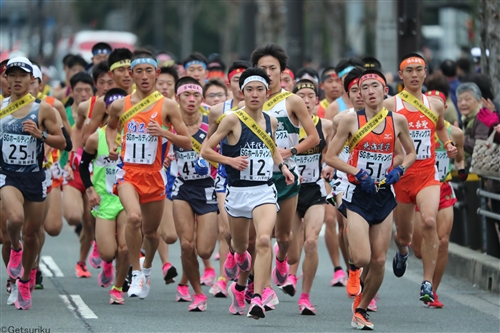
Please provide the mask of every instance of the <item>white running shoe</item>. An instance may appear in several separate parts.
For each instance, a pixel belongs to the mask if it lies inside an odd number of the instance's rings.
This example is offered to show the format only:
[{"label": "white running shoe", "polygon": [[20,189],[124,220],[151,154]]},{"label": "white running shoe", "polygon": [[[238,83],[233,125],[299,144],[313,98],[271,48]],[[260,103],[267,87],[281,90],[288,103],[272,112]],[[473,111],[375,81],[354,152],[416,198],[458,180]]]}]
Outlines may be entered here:
[{"label": "white running shoe", "polygon": [[132,280],[128,291],[128,297],[138,297],[142,293],[144,282],[145,284],[145,278],[142,272],[133,272],[132,276]]},{"label": "white running shoe", "polygon": [[150,291],[150,275],[146,276],[147,275],[143,275],[144,277],[144,282],[142,285],[142,289],[139,295],[140,300],[141,299],[145,299],[148,295]]},{"label": "white running shoe", "polygon": [[7,301],[7,305],[14,305],[14,304],[18,297],[18,287],[16,283],[12,283],[14,284],[11,284],[11,292],[9,296]]}]

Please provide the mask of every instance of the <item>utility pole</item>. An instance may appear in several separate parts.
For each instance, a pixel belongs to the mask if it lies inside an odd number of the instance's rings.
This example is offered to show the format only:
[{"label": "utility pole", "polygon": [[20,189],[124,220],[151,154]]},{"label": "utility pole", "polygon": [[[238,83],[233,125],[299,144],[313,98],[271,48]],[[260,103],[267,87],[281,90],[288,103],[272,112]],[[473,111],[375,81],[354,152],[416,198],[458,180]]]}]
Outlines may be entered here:
[{"label": "utility pole", "polygon": [[41,62],[45,61],[44,60],[44,52],[45,36],[45,32],[46,18],[44,10],[44,0],[38,0],[38,27],[39,41],[38,56],[38,60]]},{"label": "utility pole", "polygon": [[[480,27],[481,49],[481,72],[487,75],[491,78],[494,92],[495,99],[498,103],[500,100],[500,67],[499,63],[500,59],[500,3],[496,0],[481,0],[480,9]],[[489,52],[489,56],[487,56],[487,49]]]},{"label": "utility pole", "polygon": [[249,0],[251,1],[246,1],[241,4],[241,30],[242,28],[241,35],[242,36],[239,40],[239,51],[241,59],[249,60],[252,53],[256,46],[256,21],[258,10],[257,3],[253,0]]},{"label": "utility pole", "polygon": [[398,59],[401,59],[405,54],[418,51],[420,47],[421,37],[421,21],[420,17],[422,6],[422,1],[418,1],[398,0],[397,4],[398,30],[397,38],[398,42]]},{"label": "utility pole", "polygon": [[286,50],[289,57],[289,65],[291,68],[296,70],[302,67],[304,56],[304,28],[303,15],[304,11],[303,0],[290,0],[286,2],[287,4],[287,17],[286,24],[287,46]]}]

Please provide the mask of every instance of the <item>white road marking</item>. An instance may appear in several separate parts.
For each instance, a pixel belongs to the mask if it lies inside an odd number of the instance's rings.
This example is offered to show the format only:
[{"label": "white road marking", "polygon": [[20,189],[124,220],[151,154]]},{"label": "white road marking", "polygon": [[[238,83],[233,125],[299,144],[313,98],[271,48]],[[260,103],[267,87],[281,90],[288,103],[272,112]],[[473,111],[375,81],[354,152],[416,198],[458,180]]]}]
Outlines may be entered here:
[{"label": "white road marking", "polygon": [[[59,295],[59,296],[68,309],[76,315],[79,314],[82,318],[89,319],[98,319],[94,312],[89,308],[83,300],[80,295],[66,295]],[[73,307],[73,302],[75,306],[76,304],[76,309],[74,305]]]},{"label": "white road marking", "polygon": [[48,269],[46,265],[42,262],[44,261],[40,261],[39,263],[39,267],[44,277],[53,277],[52,271]]},{"label": "white road marking", "polygon": [[54,260],[51,256],[42,256],[41,258],[43,263],[45,264],[47,268],[48,268],[53,272],[55,277],[64,277],[64,275]]},{"label": "white road marking", "polygon": [[326,225],[324,222],[323,224],[319,235],[320,237],[325,236]]}]

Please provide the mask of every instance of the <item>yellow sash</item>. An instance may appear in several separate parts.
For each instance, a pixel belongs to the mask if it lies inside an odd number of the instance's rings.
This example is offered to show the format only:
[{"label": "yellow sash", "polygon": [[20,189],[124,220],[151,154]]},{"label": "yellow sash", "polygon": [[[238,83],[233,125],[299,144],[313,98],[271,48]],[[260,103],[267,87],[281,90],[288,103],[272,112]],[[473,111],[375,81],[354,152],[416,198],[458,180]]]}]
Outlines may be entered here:
[{"label": "yellow sash", "polygon": [[320,103],[320,104],[323,109],[324,110],[328,109],[327,108],[330,104],[327,99],[323,99]]},{"label": "yellow sash", "polygon": [[164,97],[160,92],[156,91],[151,94],[139,102],[134,106],[128,110],[126,110],[119,120],[120,122],[120,127],[124,127],[122,126],[135,115],[143,111],[150,106]]},{"label": "yellow sash", "polygon": [[[305,138],[306,136],[306,132],[303,127],[300,127],[299,136],[299,141]],[[318,116],[314,115],[312,115],[312,119],[315,126],[318,124],[320,118]]]},{"label": "yellow sash", "polygon": [[202,106],[200,104],[199,110],[202,114],[208,116],[210,111],[206,109]]},{"label": "yellow sash", "polygon": [[[227,114],[225,113],[224,113],[218,117],[216,121],[217,124],[221,124],[219,123],[224,119]],[[236,106],[232,108],[231,111],[235,111],[238,110],[238,107]]]},{"label": "yellow sash", "polygon": [[28,104],[34,101],[35,101],[35,97],[34,97],[29,93],[25,95],[20,99],[8,104],[5,108],[1,109],[0,114],[0,119],[2,119],[8,115],[9,115],[17,111]]},{"label": "yellow sash", "polygon": [[234,113],[253,133],[260,138],[270,151],[273,156],[275,151],[276,146],[272,138],[256,123],[254,119],[250,117],[247,113],[242,110],[240,110]]},{"label": "yellow sash", "polygon": [[379,113],[364,125],[354,134],[349,143],[349,147],[350,153],[358,143],[375,128],[386,118],[388,114],[388,110],[384,107]]},{"label": "yellow sash", "polygon": [[438,116],[433,112],[419,100],[414,96],[407,92],[408,91],[403,90],[398,94],[396,95],[406,102],[410,104],[416,108],[421,112],[428,118],[436,125],[438,121]]},{"label": "yellow sash", "polygon": [[267,111],[271,110],[274,106],[283,100],[287,98],[292,95],[292,93],[287,91],[283,91],[271,99],[266,102],[263,107],[263,111]]},{"label": "yellow sash", "polygon": [[[192,136],[191,135],[192,146],[193,150],[198,154],[200,154],[201,150],[201,144]],[[215,168],[219,167],[218,166],[218,164],[214,162],[206,160]]]}]

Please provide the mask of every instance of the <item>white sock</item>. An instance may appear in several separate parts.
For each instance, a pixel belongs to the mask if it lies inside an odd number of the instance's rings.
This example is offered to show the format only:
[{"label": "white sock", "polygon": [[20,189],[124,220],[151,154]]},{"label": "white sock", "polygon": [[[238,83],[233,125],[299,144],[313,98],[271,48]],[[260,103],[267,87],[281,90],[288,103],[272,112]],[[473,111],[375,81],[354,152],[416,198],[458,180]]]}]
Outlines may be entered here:
[{"label": "white sock", "polygon": [[145,276],[150,276],[151,272],[151,269],[153,268],[142,268],[142,271]]}]

